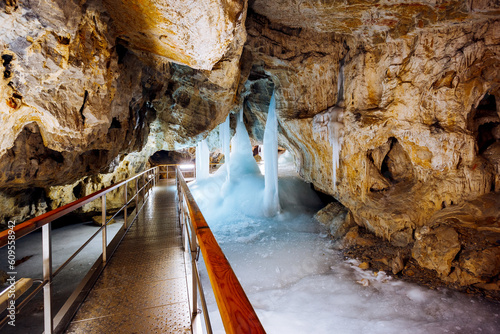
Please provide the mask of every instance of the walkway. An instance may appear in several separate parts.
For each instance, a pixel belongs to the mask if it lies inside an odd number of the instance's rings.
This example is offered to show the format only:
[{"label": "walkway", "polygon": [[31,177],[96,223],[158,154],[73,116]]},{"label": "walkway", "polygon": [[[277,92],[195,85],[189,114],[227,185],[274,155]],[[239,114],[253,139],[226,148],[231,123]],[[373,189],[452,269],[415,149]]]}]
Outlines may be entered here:
[{"label": "walkway", "polygon": [[177,223],[177,213],[175,201],[175,185],[168,185],[164,181],[152,191],[142,212],[121,243],[68,328],[67,333],[182,333],[191,333],[185,261],[182,245],[180,228]]}]

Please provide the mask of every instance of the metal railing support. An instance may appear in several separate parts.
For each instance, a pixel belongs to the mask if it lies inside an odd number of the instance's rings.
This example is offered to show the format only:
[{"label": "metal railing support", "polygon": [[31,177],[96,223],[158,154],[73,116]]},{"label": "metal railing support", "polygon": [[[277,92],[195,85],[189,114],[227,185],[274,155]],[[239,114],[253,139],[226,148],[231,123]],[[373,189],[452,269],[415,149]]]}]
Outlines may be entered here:
[{"label": "metal railing support", "polygon": [[138,207],[138,195],[139,197],[138,188],[138,179],[135,179],[135,202],[136,210],[139,210],[137,209]]},{"label": "metal railing support", "polygon": [[203,255],[205,266],[220,313],[226,333],[231,334],[245,333],[266,334],[264,329],[235,274],[211,231],[189,189],[179,168],[176,168],[176,176],[179,205],[181,209],[180,218],[185,228],[186,239],[189,243],[188,247],[191,255],[192,273],[192,328],[195,328],[199,320],[198,303],[198,297],[203,310],[207,332],[211,334],[211,327],[201,282],[198,275],[197,263],[200,250]]},{"label": "metal railing support", "polygon": [[[103,265],[112,254],[126,231],[137,218],[142,207],[139,207],[139,192],[143,192],[143,206],[146,198],[155,182],[150,176],[159,175],[159,168],[152,168],[148,170],[130,178],[105,188],[58,208],[19,224],[14,227],[16,240],[27,235],[40,228],[42,229],[42,258],[43,276],[41,284],[35,288],[15,307],[18,313],[31,302],[36,295],[43,290],[44,316],[44,333],[48,334],[61,331],[76,311],[81,300],[93,284],[102,270]],[[102,213],[101,220],[103,225],[56,269],[52,269],[52,253],[51,222],[92,202],[101,198],[101,207]],[[53,318],[52,312],[52,280],[95,238],[102,234],[102,253],[82,281]],[[123,210],[124,220],[124,229],[118,232],[108,246],[107,241],[107,216],[106,193],[113,191],[119,191],[123,185],[123,193],[124,205],[113,215],[112,220]],[[8,245],[10,232],[6,230],[0,232],[0,248]],[[135,194],[129,201],[128,190],[130,182],[135,182]],[[135,216],[128,209],[128,205],[135,199],[136,205]],[[9,317],[3,317],[0,321],[0,330],[7,322]],[[143,180],[144,185],[139,189],[139,179]]]},{"label": "metal railing support", "polygon": [[102,259],[103,263],[106,263],[107,259],[107,234],[106,213],[106,194],[105,194],[101,197],[102,201],[102,223],[103,227],[102,232]]},{"label": "metal railing support", "polygon": [[190,224],[191,228],[191,236],[190,245],[192,269],[192,284],[193,294],[192,298],[193,308],[192,320],[193,322],[198,313],[198,295],[197,297],[198,289],[198,283],[197,285],[198,276],[194,275],[197,273],[196,262],[198,255],[198,248],[196,236],[196,233],[192,224]]},{"label": "metal railing support", "polygon": [[128,226],[127,223],[127,217],[128,213],[127,212],[128,204],[127,206],[128,200],[128,184],[125,184],[124,187],[124,194],[123,192],[124,200],[124,230],[126,230]]},{"label": "metal railing support", "polygon": [[52,251],[51,228],[51,223],[42,226],[42,245],[43,267],[43,278],[46,283],[43,288],[44,294],[44,334],[53,334],[52,302],[52,291],[51,287],[52,283]]},{"label": "metal railing support", "polygon": [[142,193],[142,202],[144,203],[145,200],[146,182],[145,174],[142,175],[142,181],[143,183],[142,188],[143,186]]}]

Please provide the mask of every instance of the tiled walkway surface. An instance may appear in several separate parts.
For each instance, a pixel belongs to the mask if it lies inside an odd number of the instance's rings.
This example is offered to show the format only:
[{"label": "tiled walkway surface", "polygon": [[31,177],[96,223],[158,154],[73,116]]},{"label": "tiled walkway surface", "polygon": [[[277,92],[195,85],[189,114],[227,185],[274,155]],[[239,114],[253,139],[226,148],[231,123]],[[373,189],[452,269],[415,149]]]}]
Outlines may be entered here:
[{"label": "tiled walkway surface", "polygon": [[134,223],[108,264],[91,292],[76,315],[66,333],[142,333],[191,333],[190,326],[186,274],[180,229],[177,223],[177,214],[175,206],[175,186],[164,183],[154,189],[140,215],[140,219]]}]

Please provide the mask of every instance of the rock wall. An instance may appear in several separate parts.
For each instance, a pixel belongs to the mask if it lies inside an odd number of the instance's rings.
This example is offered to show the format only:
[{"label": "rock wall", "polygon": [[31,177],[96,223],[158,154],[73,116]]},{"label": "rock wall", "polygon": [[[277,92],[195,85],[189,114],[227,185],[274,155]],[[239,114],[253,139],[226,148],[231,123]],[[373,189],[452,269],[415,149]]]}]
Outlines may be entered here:
[{"label": "rock wall", "polygon": [[[432,269],[441,280],[459,284],[490,284],[497,273],[484,271],[497,251],[488,240],[473,248],[470,240],[481,240],[477,231],[485,228],[496,236],[499,216],[482,204],[495,202],[500,190],[500,29],[497,1],[361,1],[349,3],[336,1],[160,1],[7,1],[0,2],[0,73],[0,176],[1,220],[22,220],[138,172],[154,152],[192,146],[225,120],[229,112],[244,109],[246,123],[255,143],[261,141],[271,93],[276,92],[280,144],[294,154],[300,174],[318,189],[333,196],[347,208],[348,221],[397,249],[396,268],[403,268],[404,253],[421,268]],[[109,197],[111,207],[120,204],[119,193]],[[475,227],[470,227],[467,214],[478,218]],[[484,259],[478,255],[482,250],[491,255]]]},{"label": "rock wall", "polygon": [[[407,22],[400,16],[397,24],[380,31],[379,20],[358,25],[355,32],[346,34],[344,27],[309,26],[303,16],[287,15],[298,7],[290,6],[267,17],[265,4],[255,0],[247,20],[248,39],[243,58],[251,61],[250,70],[242,90],[242,97],[252,134],[259,139],[271,93],[275,88],[280,128],[280,144],[294,152],[300,175],[321,191],[332,195],[348,208],[350,219],[397,249],[414,249],[407,255],[421,267],[435,272],[439,279],[460,286],[476,283],[492,282],[497,290],[500,270],[488,257],[465,265],[461,254],[472,247],[475,253],[488,249],[491,254],[496,254],[495,244],[484,241],[473,244],[473,240],[490,240],[471,228],[463,230],[463,214],[477,217],[479,229],[499,220],[499,210],[484,214],[484,210],[473,209],[465,203],[486,201],[487,196],[499,197],[499,170],[498,157],[500,141],[500,22],[497,17],[485,15],[494,13],[495,8],[489,8],[479,15],[462,3],[454,9],[456,15],[444,16],[440,9],[433,7],[438,16],[423,25],[417,20],[401,30],[400,22]],[[454,207],[460,214],[436,225],[435,214]],[[417,236],[431,226],[433,236],[422,242]],[[489,266],[494,268],[488,277],[477,274]],[[341,166],[334,172],[332,167],[338,158]],[[321,9],[314,14],[322,25]],[[500,231],[494,228],[490,232],[498,238]],[[338,136],[332,136],[332,128],[338,128]],[[434,238],[443,238],[438,242],[428,242]],[[397,262],[402,263],[404,257],[398,256]],[[433,254],[422,254],[421,248]],[[369,24],[373,32],[367,35]],[[280,5],[268,3],[273,8]]]},{"label": "rock wall", "polygon": [[[119,159],[132,152],[144,152],[132,158],[140,165],[145,163],[151,154],[160,149],[172,149],[188,145],[212,129],[226,117],[232,105],[239,78],[239,58],[246,36],[244,25],[246,14],[246,3],[234,1],[221,2],[213,6],[226,20],[227,25],[217,33],[211,33],[212,43],[216,43],[218,37],[219,56],[198,53],[199,68],[211,68],[211,71],[193,69],[183,65],[173,63],[160,52],[152,54],[135,43],[133,37],[128,39],[119,16],[108,15],[107,9],[114,2],[88,1],[83,2],[50,0],[46,1],[0,1],[0,53],[1,57],[0,102],[0,196],[9,206],[0,215],[2,222],[15,218],[18,222],[62,202],[49,193],[55,194],[49,187],[81,183],[82,178],[89,180],[89,190],[94,183],[91,179],[99,174],[113,172]],[[204,45],[195,40],[186,41],[192,48],[198,45],[213,51],[209,45]],[[190,26],[187,22],[178,32],[188,36]],[[130,176],[136,171],[133,167],[127,171]],[[133,8],[132,4],[128,9],[128,15]]]},{"label": "rock wall", "polygon": [[238,34],[245,19],[246,9],[246,2],[242,0],[173,0],[147,1],[129,0],[107,0],[103,2],[107,12],[113,19],[118,38],[130,48],[162,56],[174,62],[185,65],[195,69],[210,70],[224,57],[230,48],[236,33]]}]

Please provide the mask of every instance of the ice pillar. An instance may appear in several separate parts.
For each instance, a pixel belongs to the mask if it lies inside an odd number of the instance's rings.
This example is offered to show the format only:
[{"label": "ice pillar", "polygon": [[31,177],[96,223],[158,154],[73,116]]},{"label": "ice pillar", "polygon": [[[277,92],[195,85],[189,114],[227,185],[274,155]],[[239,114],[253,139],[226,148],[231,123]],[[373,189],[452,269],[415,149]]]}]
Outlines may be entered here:
[{"label": "ice pillar", "polygon": [[206,139],[205,139],[198,143],[196,151],[196,179],[201,180],[209,177],[209,149],[207,144]]},{"label": "ice pillar", "polygon": [[278,188],[278,142],[277,133],[278,127],[276,112],[276,107],[275,96],[273,92],[270,104],[264,134],[264,151],[265,173],[264,207],[264,214],[269,217],[277,214],[280,210]]}]

